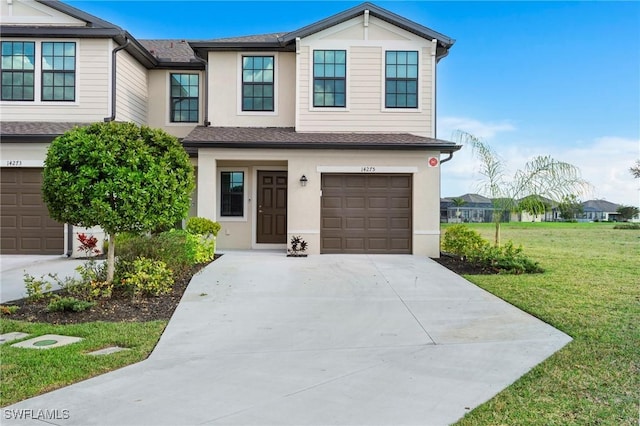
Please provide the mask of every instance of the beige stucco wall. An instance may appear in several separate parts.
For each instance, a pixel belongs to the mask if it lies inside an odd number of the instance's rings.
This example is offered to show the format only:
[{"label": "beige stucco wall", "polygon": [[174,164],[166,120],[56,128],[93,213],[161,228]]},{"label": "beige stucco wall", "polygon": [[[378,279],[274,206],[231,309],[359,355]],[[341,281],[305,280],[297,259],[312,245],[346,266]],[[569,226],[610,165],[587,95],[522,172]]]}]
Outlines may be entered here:
[{"label": "beige stucco wall", "polygon": [[[293,127],[295,122],[295,54],[291,52],[209,52],[209,115],[212,126],[249,127]],[[240,105],[242,97],[241,93],[242,55],[273,55],[275,59],[274,91],[276,95],[274,112],[243,112]]]},{"label": "beige stucco wall", "polygon": [[[364,25],[364,17],[360,16],[301,40],[299,53],[297,54],[298,82],[298,101],[296,130],[303,132],[324,132],[328,131],[359,132],[410,133],[422,136],[433,137],[434,96],[434,46],[431,40],[426,40],[371,16],[367,26]],[[419,51],[419,103],[417,109],[387,109],[384,102],[385,54],[387,50]],[[319,49],[338,49],[347,51],[347,99],[345,108],[323,108],[313,107],[313,63],[312,52]]]},{"label": "beige stucco wall", "polygon": [[[110,102],[110,62],[112,43],[111,39],[59,39],[7,38],[2,37],[2,41],[36,41],[36,68],[34,72],[35,82],[34,88],[35,94],[35,101],[1,101],[2,121],[39,121],[90,122],[101,121],[110,114],[109,106]],[[41,86],[40,82],[41,66],[40,45],[41,41],[76,41],[76,102],[46,102],[40,101]]]},{"label": "beige stucco wall", "polygon": [[[204,117],[204,73],[200,71],[181,71],[159,70],[149,70],[148,75],[149,112],[148,117],[148,123],[150,127],[160,128],[177,137],[182,138],[186,136],[198,125],[202,125]],[[174,123],[170,122],[170,74],[172,73],[199,74],[200,91],[199,108],[199,123]]]},{"label": "beige stucco wall", "polygon": [[[439,226],[440,176],[438,167],[429,167],[427,161],[430,156],[440,157],[438,152],[406,151],[297,150],[228,149],[200,149],[198,161],[198,215],[219,221],[223,228],[218,237],[218,249],[241,249],[262,248],[255,241],[255,205],[253,201],[256,191],[256,173],[264,167],[288,171],[288,240],[293,235],[301,235],[309,244],[309,254],[318,254],[320,246],[321,173],[326,172],[358,171],[363,167],[373,167],[382,172],[413,173],[413,251],[414,255],[439,256]],[[224,166],[247,171],[246,188],[248,199],[245,204],[245,219],[229,221],[218,216],[219,202],[219,172]],[[306,188],[300,185],[299,180],[303,173],[309,179]]]}]

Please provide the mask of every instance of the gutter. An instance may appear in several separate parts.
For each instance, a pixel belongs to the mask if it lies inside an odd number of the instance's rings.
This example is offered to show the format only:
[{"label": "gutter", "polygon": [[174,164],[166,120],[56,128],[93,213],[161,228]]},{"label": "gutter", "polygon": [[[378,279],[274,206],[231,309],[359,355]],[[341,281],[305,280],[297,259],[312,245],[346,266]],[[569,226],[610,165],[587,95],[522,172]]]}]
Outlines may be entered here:
[{"label": "gutter", "polygon": [[110,122],[115,120],[116,116],[116,102],[117,98],[116,94],[117,76],[117,53],[121,50],[125,49],[132,42],[125,34],[125,44],[119,46],[113,49],[112,53],[111,74],[111,115],[104,118],[104,122]]}]

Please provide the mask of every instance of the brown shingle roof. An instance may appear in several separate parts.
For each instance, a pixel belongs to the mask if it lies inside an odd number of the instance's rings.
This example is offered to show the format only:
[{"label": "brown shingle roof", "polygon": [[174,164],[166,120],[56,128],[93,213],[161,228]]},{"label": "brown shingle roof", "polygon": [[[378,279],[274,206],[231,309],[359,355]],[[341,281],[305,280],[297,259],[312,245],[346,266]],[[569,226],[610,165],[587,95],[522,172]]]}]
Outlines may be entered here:
[{"label": "brown shingle roof", "polygon": [[262,34],[236,37],[232,37],[220,38],[208,40],[202,40],[203,42],[226,43],[276,43],[280,37],[284,36],[287,32],[282,32],[280,33]]},{"label": "brown shingle roof", "polygon": [[137,41],[157,59],[164,62],[190,62],[195,59],[194,53],[188,42],[185,40],[173,39],[142,39]]},{"label": "brown shingle roof", "polygon": [[37,135],[41,136],[54,135],[60,135],[78,126],[81,127],[90,125],[92,123],[68,122],[10,122],[0,122],[0,135],[5,136],[20,136]]},{"label": "brown shingle roof", "polygon": [[297,132],[292,128],[258,128],[236,127],[206,127],[198,126],[183,141],[184,145],[190,147],[223,147],[246,148],[295,148],[318,149],[336,148],[340,149],[355,148],[380,149],[431,149],[446,152],[457,151],[460,147],[452,142],[414,135],[406,133],[309,133]]}]

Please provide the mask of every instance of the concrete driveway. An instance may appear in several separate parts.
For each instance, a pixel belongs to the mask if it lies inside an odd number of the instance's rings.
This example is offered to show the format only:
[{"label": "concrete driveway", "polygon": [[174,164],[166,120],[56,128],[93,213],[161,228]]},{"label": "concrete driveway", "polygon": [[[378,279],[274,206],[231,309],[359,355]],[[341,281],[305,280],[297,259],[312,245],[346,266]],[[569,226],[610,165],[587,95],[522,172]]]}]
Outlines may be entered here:
[{"label": "concrete driveway", "polygon": [[[74,269],[85,261],[69,258],[67,256],[45,255],[0,255],[0,303],[6,302],[19,299],[26,297],[26,291],[24,281],[24,274],[27,273],[39,279],[43,274],[49,282],[53,281],[46,276],[50,273],[57,274],[62,279],[68,276],[79,276]],[[58,289],[56,285],[52,290]]]},{"label": "concrete driveway", "polygon": [[149,360],[7,407],[2,414],[3,424],[44,424],[12,420],[18,410],[68,410],[68,419],[47,420],[50,424],[83,425],[444,425],[454,422],[471,409],[484,402],[571,340],[568,336],[482,290],[430,260],[412,256],[325,255],[291,259],[275,253],[233,252],[225,255],[194,278]]}]

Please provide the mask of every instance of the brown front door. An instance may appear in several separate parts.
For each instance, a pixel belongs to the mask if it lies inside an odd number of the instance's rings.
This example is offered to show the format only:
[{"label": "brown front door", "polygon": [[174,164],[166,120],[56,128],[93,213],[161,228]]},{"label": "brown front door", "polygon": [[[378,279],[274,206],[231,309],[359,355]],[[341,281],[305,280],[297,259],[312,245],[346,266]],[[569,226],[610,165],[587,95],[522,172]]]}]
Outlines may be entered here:
[{"label": "brown front door", "polygon": [[257,243],[266,243],[285,244],[287,241],[287,171],[258,171],[258,194],[257,217]]}]

